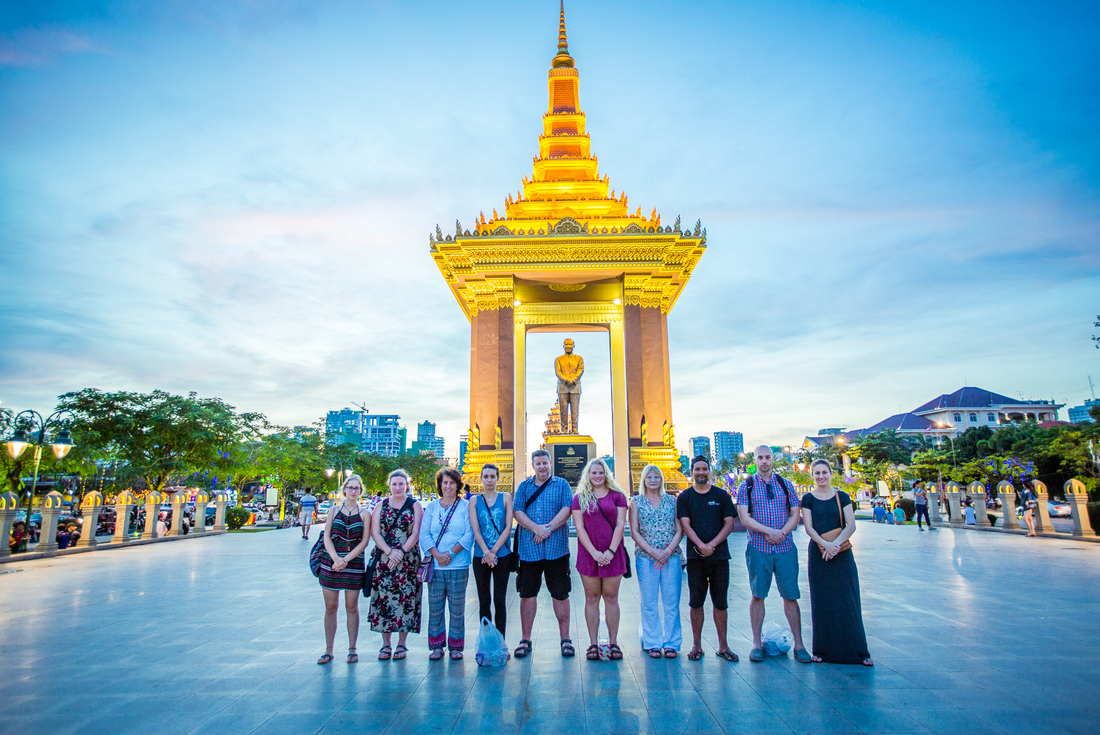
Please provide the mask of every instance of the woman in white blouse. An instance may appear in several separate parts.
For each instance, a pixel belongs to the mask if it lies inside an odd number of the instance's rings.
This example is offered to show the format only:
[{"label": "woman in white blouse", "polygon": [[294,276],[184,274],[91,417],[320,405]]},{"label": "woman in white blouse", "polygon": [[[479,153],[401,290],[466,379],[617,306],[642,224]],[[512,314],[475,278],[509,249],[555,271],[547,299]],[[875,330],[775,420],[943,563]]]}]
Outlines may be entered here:
[{"label": "woman in white blouse", "polygon": [[[428,643],[430,651],[429,660],[436,661],[442,659],[444,647],[449,648],[451,660],[463,659],[464,639],[465,601],[472,556],[473,535],[469,512],[469,501],[459,497],[459,490],[463,485],[461,473],[450,467],[439,470],[436,475],[436,484],[440,497],[428,504],[424,512],[419,539],[422,555],[426,560],[430,554],[434,564],[433,575],[428,587],[429,606]],[[444,622],[445,612],[449,612],[449,626]]]}]

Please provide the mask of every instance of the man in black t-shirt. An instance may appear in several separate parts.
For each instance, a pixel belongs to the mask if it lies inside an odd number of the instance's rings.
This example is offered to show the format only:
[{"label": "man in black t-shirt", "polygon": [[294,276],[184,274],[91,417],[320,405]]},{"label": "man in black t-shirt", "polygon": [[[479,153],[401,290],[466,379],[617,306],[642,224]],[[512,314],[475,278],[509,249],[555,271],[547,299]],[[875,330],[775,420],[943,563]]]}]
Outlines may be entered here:
[{"label": "man in black t-shirt", "polygon": [[688,544],[687,566],[690,616],[694,644],[688,655],[688,660],[699,661],[703,655],[701,640],[704,619],[703,606],[709,589],[713,608],[713,613],[719,644],[716,654],[728,661],[737,661],[739,657],[728,648],[726,636],[727,628],[727,598],[729,579],[729,552],[727,538],[733,529],[736,510],[730,495],[710,483],[710,463],[705,456],[699,455],[692,460],[693,487],[681,492],[677,499],[677,516],[681,521]]}]

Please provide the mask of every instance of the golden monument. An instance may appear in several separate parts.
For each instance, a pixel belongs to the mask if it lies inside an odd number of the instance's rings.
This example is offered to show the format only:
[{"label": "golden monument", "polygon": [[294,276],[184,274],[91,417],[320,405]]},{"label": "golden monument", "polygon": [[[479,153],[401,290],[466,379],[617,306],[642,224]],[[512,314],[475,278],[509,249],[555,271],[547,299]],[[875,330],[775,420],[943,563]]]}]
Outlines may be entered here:
[{"label": "golden monument", "polygon": [[566,339],[563,345],[565,353],[555,359],[555,372],[558,378],[557,390],[559,398],[559,419],[562,434],[578,434],[579,408],[581,389],[580,381],[584,371],[583,357],[573,353],[574,343],[572,339]]},{"label": "golden monument", "polygon": [[[605,173],[601,179],[579,103],[579,75],[568,49],[564,10],[562,5],[557,52],[549,72],[549,105],[531,177],[524,177],[520,191],[506,196],[503,217],[495,209],[490,220],[482,212],[470,230],[456,221],[455,235],[444,235],[439,227],[429,237],[431,254],[471,324],[471,370],[470,421],[466,482],[478,490],[480,465],[491,461],[501,468],[500,488],[507,490],[527,474],[526,413],[526,335],[532,332],[607,331],[610,337],[615,478],[624,487],[637,487],[637,475],[648,462],[663,468],[670,489],[684,489],[691,483],[680,474],[672,420],[667,331],[667,316],[706,249],[706,233],[697,221],[693,230],[681,230],[679,216],[673,226],[663,225],[655,208],[647,218],[639,207],[631,214],[625,192],[616,195]],[[567,419],[559,401],[560,421]]]}]

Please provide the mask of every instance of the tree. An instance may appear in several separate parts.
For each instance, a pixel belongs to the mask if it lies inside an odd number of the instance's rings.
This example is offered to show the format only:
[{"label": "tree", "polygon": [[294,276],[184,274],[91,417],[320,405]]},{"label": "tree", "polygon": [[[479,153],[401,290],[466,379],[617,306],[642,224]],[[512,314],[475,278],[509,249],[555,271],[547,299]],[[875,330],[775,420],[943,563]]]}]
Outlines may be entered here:
[{"label": "tree", "polygon": [[92,387],[81,391],[64,394],[59,400],[59,407],[71,410],[76,417],[73,427],[74,441],[80,446],[97,447],[124,462],[134,474],[142,479],[149,490],[160,491],[171,477],[188,474],[217,460],[219,450],[265,423],[264,415],[256,413],[236,414],[234,408],[218,398],[199,398],[193,391],[186,398],[158,390],[147,394],[128,392],[104,392]]}]

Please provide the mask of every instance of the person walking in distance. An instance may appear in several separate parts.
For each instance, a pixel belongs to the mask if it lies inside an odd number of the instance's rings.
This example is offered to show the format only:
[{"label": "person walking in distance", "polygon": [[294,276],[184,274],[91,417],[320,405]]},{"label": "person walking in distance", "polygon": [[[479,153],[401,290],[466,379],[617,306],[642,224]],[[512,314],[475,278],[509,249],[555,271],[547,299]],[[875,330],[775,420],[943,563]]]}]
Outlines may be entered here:
[{"label": "person walking in distance", "polygon": [[733,531],[736,510],[729,494],[711,484],[709,459],[701,455],[694,458],[691,465],[693,486],[677,497],[677,516],[688,539],[687,575],[688,579],[690,618],[694,644],[687,656],[690,661],[699,661],[704,655],[701,642],[704,617],[703,607],[709,590],[713,609],[713,616],[719,644],[716,654],[730,662],[738,661],[738,656],[727,647],[727,603],[729,579],[729,553],[727,537]]},{"label": "person walking in distance", "polygon": [[784,609],[794,640],[795,659],[802,663],[812,663],[812,657],[806,649],[802,638],[798,578],[798,554],[791,535],[798,525],[800,506],[798,495],[790,483],[772,472],[773,456],[770,447],[763,445],[756,448],[754,455],[757,471],[740,484],[737,494],[737,509],[741,522],[748,531],[746,557],[751,591],[750,616],[753,638],[750,661],[761,662],[764,656],[761,631],[765,613],[765,603],[774,577],[784,602]]},{"label": "person walking in distance", "polygon": [[299,502],[300,509],[299,516],[299,521],[302,528],[302,538],[307,539],[309,535],[310,529],[314,521],[314,516],[317,504],[317,498],[312,494],[310,489],[307,489],[305,493],[301,498]]},{"label": "person walking in distance", "polygon": [[916,480],[913,485],[915,511],[918,529],[923,531],[921,523],[922,515],[930,530],[932,527],[930,520],[927,495],[922,481]]},{"label": "person walking in distance", "polygon": [[484,618],[493,622],[503,636],[506,632],[506,594],[512,559],[509,532],[513,525],[513,499],[510,493],[497,491],[496,487],[499,480],[499,470],[496,465],[487,463],[481,469],[482,494],[475,495],[470,505],[470,518],[475,544],[473,548],[473,563],[474,575],[479,601],[479,619]]},{"label": "person walking in distance", "polygon": [[531,638],[537,607],[537,596],[541,588],[543,576],[553,601],[553,607],[559,626],[561,656],[569,657],[575,656],[575,649],[569,637],[571,577],[567,523],[571,511],[573,495],[567,480],[551,474],[550,453],[540,449],[532,453],[531,458],[535,476],[527,479],[517,488],[513,504],[513,514],[520,527],[517,532],[520,566],[517,583],[520,600],[521,640],[514,653],[517,659],[530,655],[533,645]]}]

